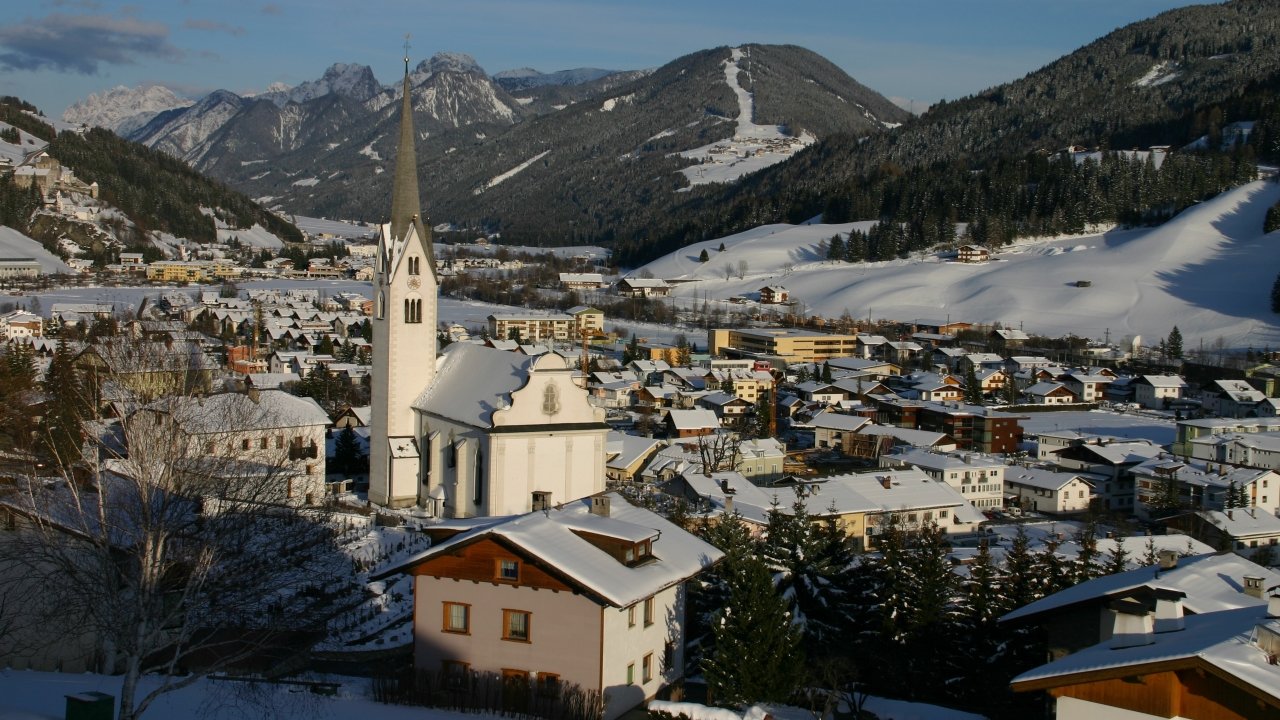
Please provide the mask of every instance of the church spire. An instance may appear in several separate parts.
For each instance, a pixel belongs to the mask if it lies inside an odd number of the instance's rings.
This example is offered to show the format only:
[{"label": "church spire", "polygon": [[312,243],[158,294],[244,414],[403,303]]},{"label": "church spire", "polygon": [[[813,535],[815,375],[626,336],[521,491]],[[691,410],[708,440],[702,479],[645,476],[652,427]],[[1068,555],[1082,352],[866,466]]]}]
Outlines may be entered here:
[{"label": "church spire", "polygon": [[399,146],[397,151],[391,212],[391,240],[404,241],[410,227],[415,227],[419,238],[426,247],[430,258],[430,240],[422,220],[418,187],[417,164],[414,142],[413,113],[409,67],[408,46],[407,41],[404,60],[405,66],[403,85]]}]

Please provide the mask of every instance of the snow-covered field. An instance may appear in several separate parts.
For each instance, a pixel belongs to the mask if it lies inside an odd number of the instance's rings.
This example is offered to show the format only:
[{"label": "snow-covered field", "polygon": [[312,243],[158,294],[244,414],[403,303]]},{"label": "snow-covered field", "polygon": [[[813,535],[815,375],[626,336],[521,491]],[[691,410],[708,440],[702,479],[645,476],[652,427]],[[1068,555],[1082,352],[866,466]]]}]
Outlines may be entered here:
[{"label": "snow-covered field", "polygon": [[255,248],[274,250],[278,251],[284,249],[284,243],[280,238],[267,230],[260,225],[255,223],[251,228],[243,229],[221,228],[217,229],[217,237],[219,242],[225,242],[234,237],[243,245]]},{"label": "snow-covered field", "polygon": [[362,238],[375,236],[377,231],[375,226],[337,220],[299,216],[292,216],[293,223],[301,230],[313,236],[326,235],[347,238]]},{"label": "snow-covered field", "polygon": [[[755,293],[766,284],[782,284],[808,313],[838,318],[846,309],[853,317],[897,320],[930,319],[991,323],[996,321],[1034,333],[1102,338],[1108,333],[1114,342],[1140,335],[1152,344],[1177,324],[1189,349],[1223,340],[1227,347],[1280,348],[1280,319],[1270,311],[1270,293],[1280,268],[1280,235],[1261,233],[1265,212],[1280,199],[1279,183],[1257,180],[1188,209],[1162,226],[1024,243],[995,254],[992,263],[964,264],[931,257],[876,263],[835,263],[825,260],[825,241],[835,234],[869,227],[872,223],[785,225],[761,226],[733,236],[696,243],[643,266],[657,278],[697,280],[678,286],[676,297],[722,299]],[[704,248],[711,257],[705,264],[697,261]],[[739,280],[738,267],[744,262],[748,271]],[[1078,280],[1089,280],[1091,287],[1075,287]]]}]

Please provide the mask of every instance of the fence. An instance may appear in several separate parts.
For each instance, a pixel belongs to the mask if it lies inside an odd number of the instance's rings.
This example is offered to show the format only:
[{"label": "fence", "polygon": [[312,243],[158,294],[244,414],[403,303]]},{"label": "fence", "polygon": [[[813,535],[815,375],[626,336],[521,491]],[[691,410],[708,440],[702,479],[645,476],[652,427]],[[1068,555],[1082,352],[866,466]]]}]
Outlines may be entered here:
[{"label": "fence", "polygon": [[407,670],[400,675],[375,679],[373,687],[374,699],[380,702],[429,707],[475,713],[495,714],[515,718],[541,718],[545,720],[601,720],[604,706],[602,692],[544,677],[535,682],[526,674],[504,677],[492,672]]}]

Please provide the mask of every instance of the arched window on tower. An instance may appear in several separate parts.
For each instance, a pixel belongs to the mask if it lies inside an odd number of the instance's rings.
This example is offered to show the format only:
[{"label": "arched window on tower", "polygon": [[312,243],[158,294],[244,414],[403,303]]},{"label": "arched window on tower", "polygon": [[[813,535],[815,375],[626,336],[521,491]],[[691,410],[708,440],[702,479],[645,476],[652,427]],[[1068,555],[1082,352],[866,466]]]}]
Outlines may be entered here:
[{"label": "arched window on tower", "polygon": [[420,258],[416,257],[410,257],[408,260],[408,267],[409,275],[420,275]]},{"label": "arched window on tower", "polygon": [[415,298],[410,298],[405,300],[405,323],[422,323],[422,303],[421,299]]},{"label": "arched window on tower", "polygon": [[386,306],[385,296],[381,291],[377,293],[376,312],[376,318],[380,320],[385,318]]}]

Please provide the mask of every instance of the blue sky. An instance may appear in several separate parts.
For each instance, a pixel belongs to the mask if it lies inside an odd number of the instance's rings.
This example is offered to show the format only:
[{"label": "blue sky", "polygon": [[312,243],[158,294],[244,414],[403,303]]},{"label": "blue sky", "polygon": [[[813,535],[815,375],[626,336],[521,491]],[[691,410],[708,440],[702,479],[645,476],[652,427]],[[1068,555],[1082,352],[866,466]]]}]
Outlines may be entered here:
[{"label": "blue sky", "polygon": [[575,67],[626,69],[655,67],[697,49],[754,42],[798,44],[824,55],[863,83],[888,96],[927,103],[962,96],[1026,74],[1120,26],[1189,3],[1173,0],[733,0],[224,0],[20,0],[6,7],[0,25],[0,93],[25,98],[53,117],[87,94],[115,86],[157,83],[194,97],[220,87],[239,93],[258,91],[275,82],[293,84],[317,78],[334,62],[366,63],[384,84],[398,77],[405,33],[409,33],[413,63],[443,50],[471,54],[488,73],[526,66],[546,72]]}]

